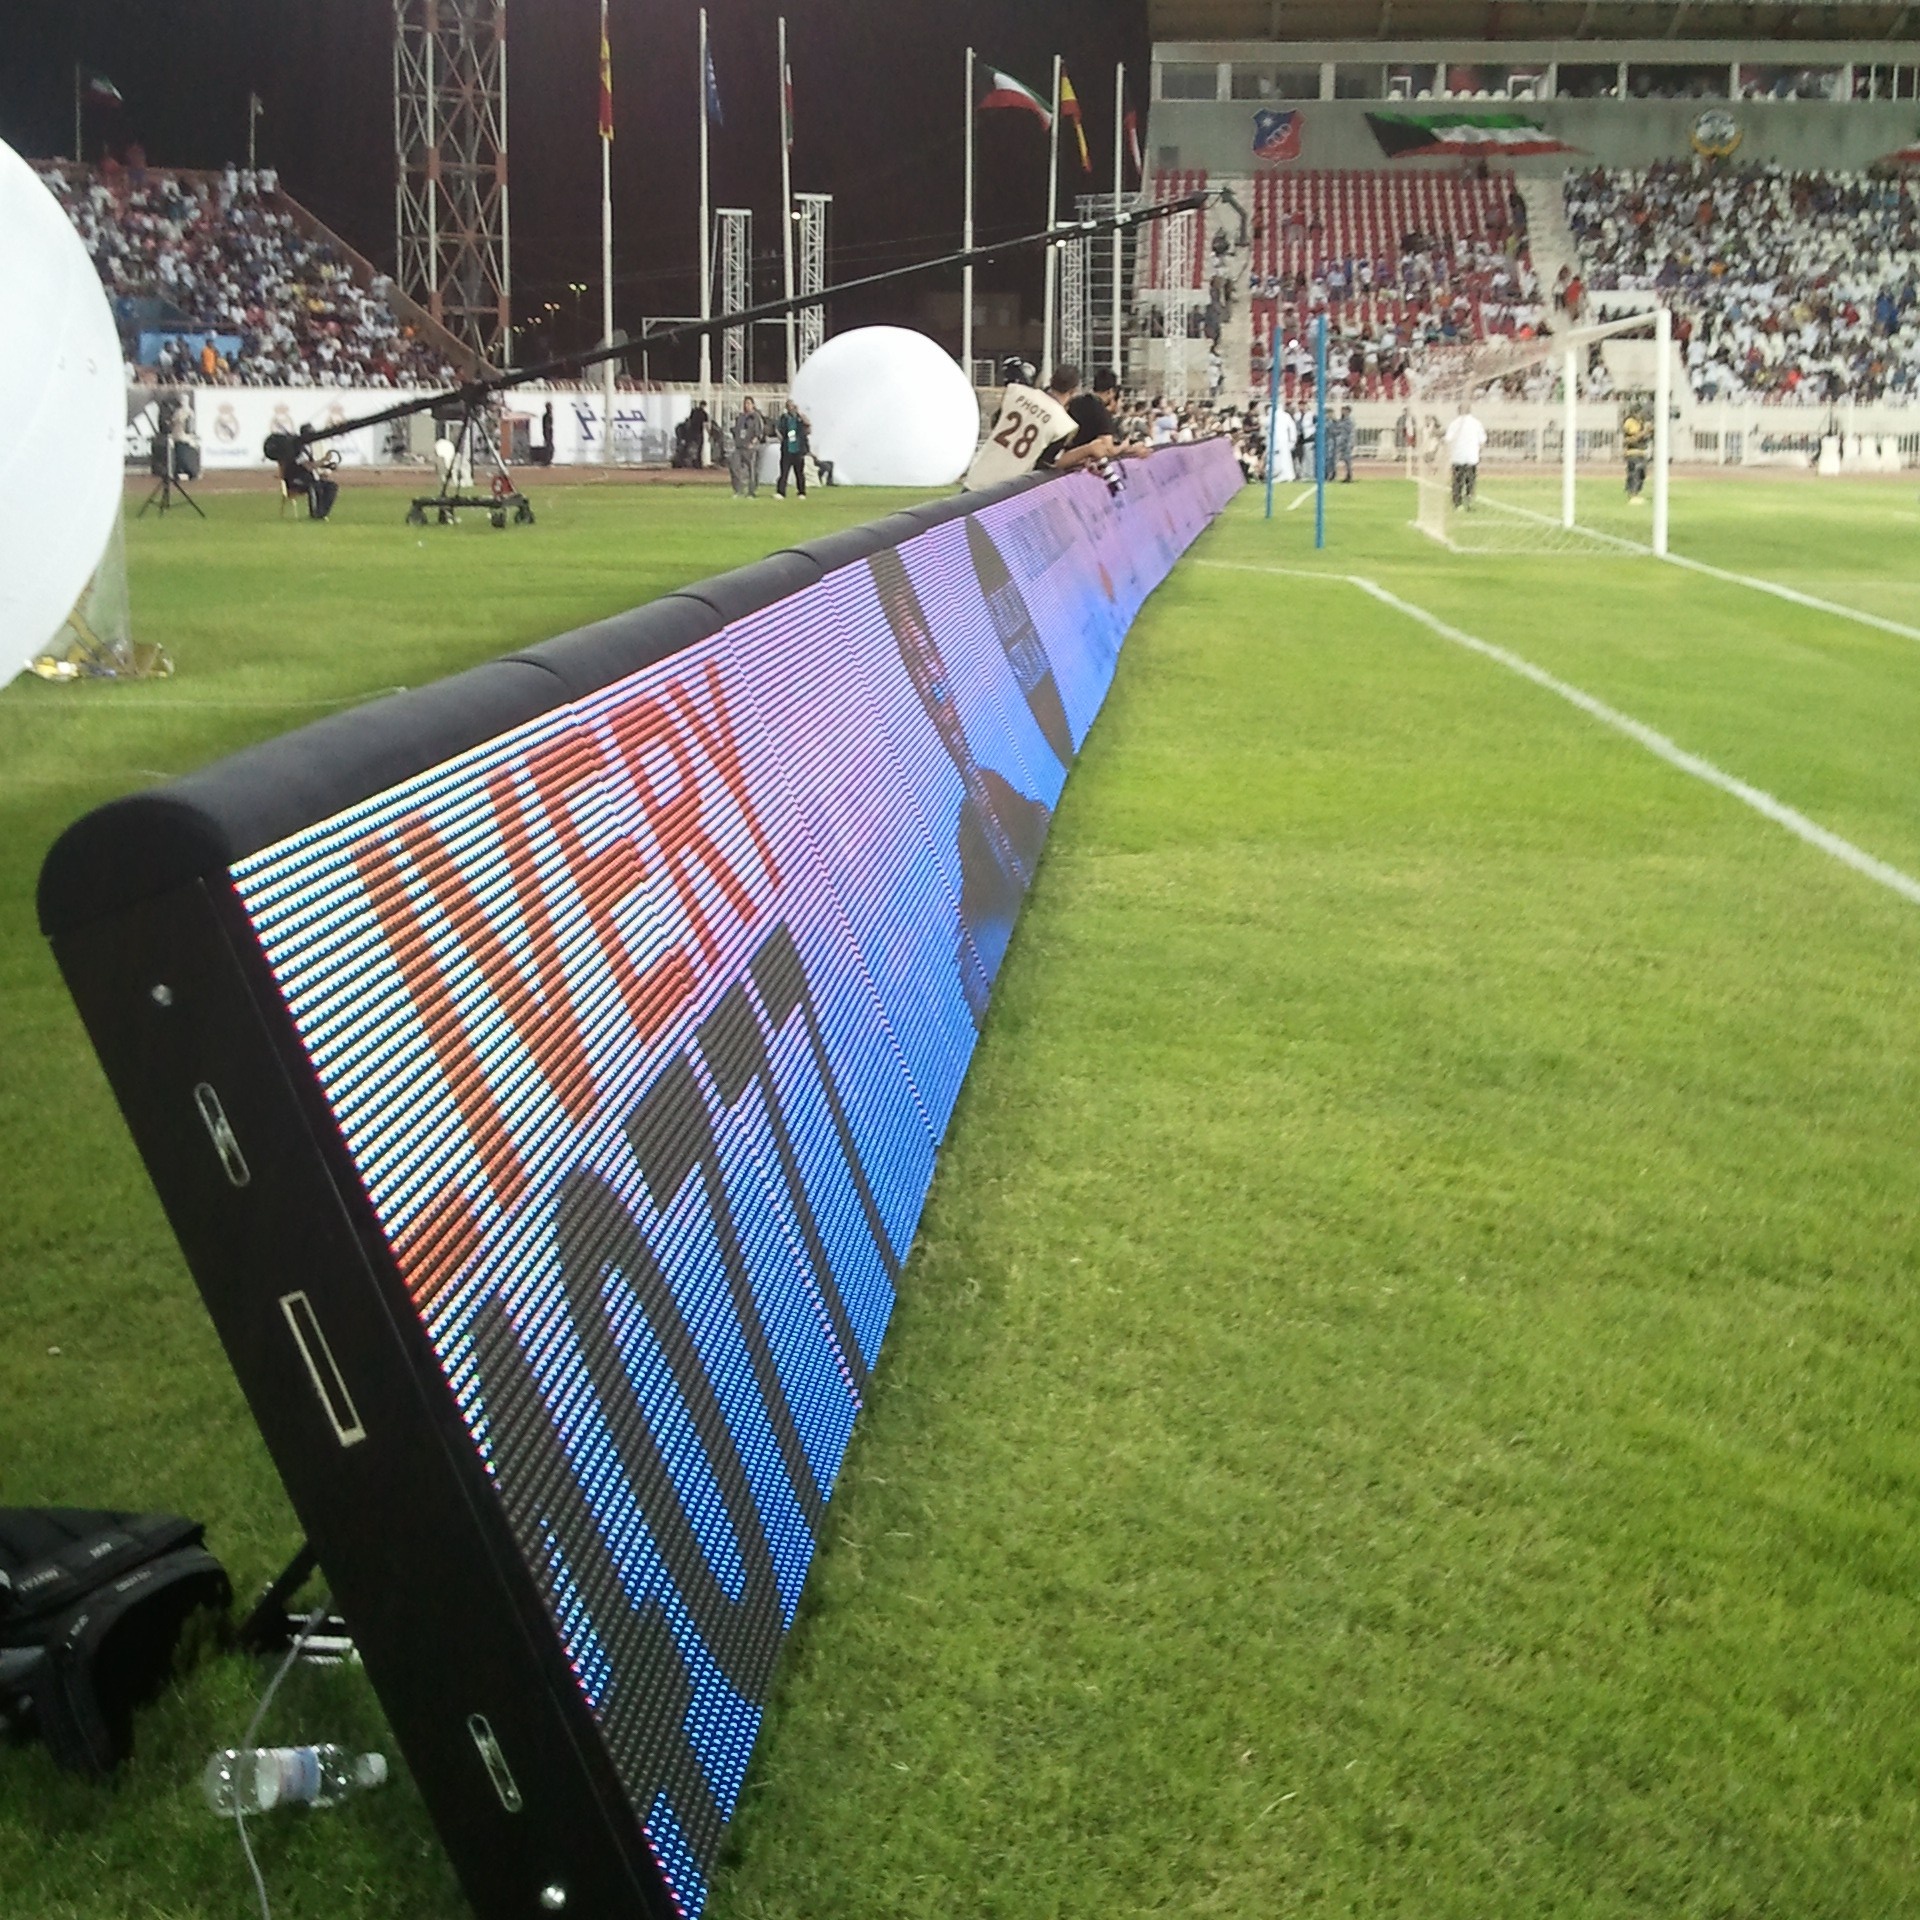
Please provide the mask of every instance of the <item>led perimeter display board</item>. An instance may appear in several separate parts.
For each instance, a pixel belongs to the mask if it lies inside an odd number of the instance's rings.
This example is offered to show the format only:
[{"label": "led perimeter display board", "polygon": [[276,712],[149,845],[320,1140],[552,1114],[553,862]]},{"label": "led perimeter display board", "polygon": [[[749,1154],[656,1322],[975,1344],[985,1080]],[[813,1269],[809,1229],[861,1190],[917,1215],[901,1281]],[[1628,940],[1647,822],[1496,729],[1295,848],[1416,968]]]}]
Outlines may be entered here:
[{"label": "led perimeter display board", "polygon": [[42,921],[259,1423],[474,1907],[483,1917],[699,1915],[991,988],[1065,781],[1138,607],[1241,482],[1227,443],[1213,440],[1129,463],[1121,494],[1089,474],[1017,482],[825,539],[426,689],[344,714],[88,816],[57,843],[40,878]]}]

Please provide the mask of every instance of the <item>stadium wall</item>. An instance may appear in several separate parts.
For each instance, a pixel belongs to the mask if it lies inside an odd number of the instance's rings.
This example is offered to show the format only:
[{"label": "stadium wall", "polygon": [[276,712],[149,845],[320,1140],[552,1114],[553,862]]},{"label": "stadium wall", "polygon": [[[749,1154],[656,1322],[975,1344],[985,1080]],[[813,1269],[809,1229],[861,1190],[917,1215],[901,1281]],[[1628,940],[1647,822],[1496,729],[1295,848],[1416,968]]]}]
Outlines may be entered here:
[{"label": "stadium wall", "polygon": [[[1680,412],[1671,455],[1677,466],[1810,469],[1829,438],[1841,473],[1882,473],[1920,466],[1920,414],[1902,406],[1818,402],[1766,404],[1702,403],[1676,397]],[[1559,401],[1513,402],[1481,396],[1474,409],[1495,439],[1493,459],[1535,461],[1546,471],[1558,468],[1563,413]],[[1356,467],[1376,473],[1407,471],[1397,436],[1404,416],[1418,424],[1443,417],[1452,404],[1419,398],[1353,403]],[[1607,468],[1621,474],[1620,425],[1628,400],[1620,398],[1580,402],[1577,412],[1578,456],[1584,474]]]},{"label": "stadium wall", "polygon": [[53,849],[41,875],[40,916],[271,1450],[474,1907],[485,1920],[546,1910],[692,1916],[700,1911],[991,990],[1067,778],[1140,605],[1242,483],[1228,442],[1214,439],[1130,463],[1122,493],[1084,472],[941,501],[811,543],[424,690],[338,716],[83,819]]},{"label": "stadium wall", "polygon": [[[1288,102],[1160,100],[1152,108],[1151,151],[1156,170],[1204,169],[1213,174],[1247,174],[1263,169],[1458,169],[1459,159],[1387,158],[1367,115],[1511,114],[1538,125],[1556,149],[1547,153],[1497,152],[1488,157],[1518,171],[1557,174],[1574,165],[1641,167],[1653,161],[1694,158],[1695,128],[1704,110],[1730,116],[1741,137],[1733,156],[1739,163],[1774,162],[1793,170],[1861,170],[1920,144],[1920,103],[1886,102],[1639,100],[1556,100],[1515,102],[1458,99],[1409,102],[1351,101]],[[1262,162],[1255,155],[1255,115],[1276,107],[1299,113],[1299,153],[1284,162]]]}]

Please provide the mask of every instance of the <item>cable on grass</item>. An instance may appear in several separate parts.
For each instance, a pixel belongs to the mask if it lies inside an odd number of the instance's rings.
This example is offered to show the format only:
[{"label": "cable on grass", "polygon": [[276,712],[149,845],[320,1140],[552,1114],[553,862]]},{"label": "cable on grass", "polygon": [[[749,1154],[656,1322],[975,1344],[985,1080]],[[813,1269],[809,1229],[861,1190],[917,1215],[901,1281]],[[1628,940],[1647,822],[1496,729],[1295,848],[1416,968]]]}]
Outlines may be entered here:
[{"label": "cable on grass", "polygon": [[[273,1699],[308,1639],[328,1617],[331,1601],[323,1600],[307,1618],[292,1639],[284,1656],[262,1694],[240,1743],[240,1751],[251,1751],[255,1746],[261,1726]],[[246,1829],[246,1816],[242,1806],[236,1802],[234,1817],[240,1844],[255,1887],[263,1920],[272,1920],[268,1891]]]}]

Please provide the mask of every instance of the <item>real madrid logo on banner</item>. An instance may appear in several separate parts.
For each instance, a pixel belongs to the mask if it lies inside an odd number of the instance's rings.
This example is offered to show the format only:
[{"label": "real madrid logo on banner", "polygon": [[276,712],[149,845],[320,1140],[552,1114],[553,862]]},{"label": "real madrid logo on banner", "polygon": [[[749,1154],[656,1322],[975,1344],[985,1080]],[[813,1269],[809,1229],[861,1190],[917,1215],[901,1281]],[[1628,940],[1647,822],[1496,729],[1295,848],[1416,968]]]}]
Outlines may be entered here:
[{"label": "real madrid logo on banner", "polygon": [[1744,131],[1729,109],[1715,106],[1705,109],[1695,118],[1690,131],[1691,144],[1696,152],[1707,158],[1720,159],[1730,157],[1743,141]]}]

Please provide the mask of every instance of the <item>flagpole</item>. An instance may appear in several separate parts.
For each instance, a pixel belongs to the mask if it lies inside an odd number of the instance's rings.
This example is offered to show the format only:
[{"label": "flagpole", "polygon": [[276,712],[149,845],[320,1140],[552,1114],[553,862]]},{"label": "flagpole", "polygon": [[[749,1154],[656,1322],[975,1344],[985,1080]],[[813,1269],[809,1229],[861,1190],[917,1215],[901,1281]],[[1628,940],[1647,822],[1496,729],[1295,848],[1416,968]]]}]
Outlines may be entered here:
[{"label": "flagpole", "polygon": [[[793,213],[791,153],[793,132],[792,128],[786,16],[781,15],[778,24],[780,111],[782,142],[782,183],[783,295],[789,303],[794,299]],[[785,322],[787,379],[791,383],[796,369],[797,345],[797,316],[790,311]]]},{"label": "flagpole", "polygon": [[1046,226],[1050,238],[1044,252],[1043,333],[1039,379],[1044,385],[1050,381],[1054,348],[1057,256],[1051,236],[1057,223],[1057,199],[1062,57],[1057,53],[1054,57],[1051,109],[1050,154]]},{"label": "flagpole", "polygon": [[[1116,229],[1111,235],[1111,365],[1124,386],[1122,304],[1123,300],[1122,237]],[[1121,64],[1116,67],[1115,99],[1113,197],[1111,210],[1116,216],[1121,212],[1124,187],[1124,140],[1125,66]]]},{"label": "flagpole", "polygon": [[249,125],[248,140],[248,171],[257,171],[256,132],[257,119],[260,105],[257,92],[250,90],[248,108]]},{"label": "flagpole", "polygon": [[[601,237],[603,346],[612,344],[614,329],[613,242],[610,165],[612,142],[610,115],[611,74],[606,0],[600,0],[600,43],[602,107],[606,120],[601,129],[602,165]],[[605,464],[614,464],[615,394],[615,362],[609,358],[602,367],[603,431],[602,456]]]},{"label": "flagpole", "polygon": [[[963,249],[971,253],[974,245],[975,132],[974,119],[975,52],[970,46],[966,52],[965,119],[965,181],[963,227]],[[973,266],[969,264],[962,269],[962,291],[961,364],[970,386],[974,383],[973,351],[974,297]]]},{"label": "flagpole", "polygon": [[[699,312],[702,322],[711,319],[711,237],[708,73],[710,61],[707,12],[703,7],[699,14],[699,43],[700,271]],[[700,343],[699,387],[701,404],[711,416],[711,337],[703,331]]]}]

